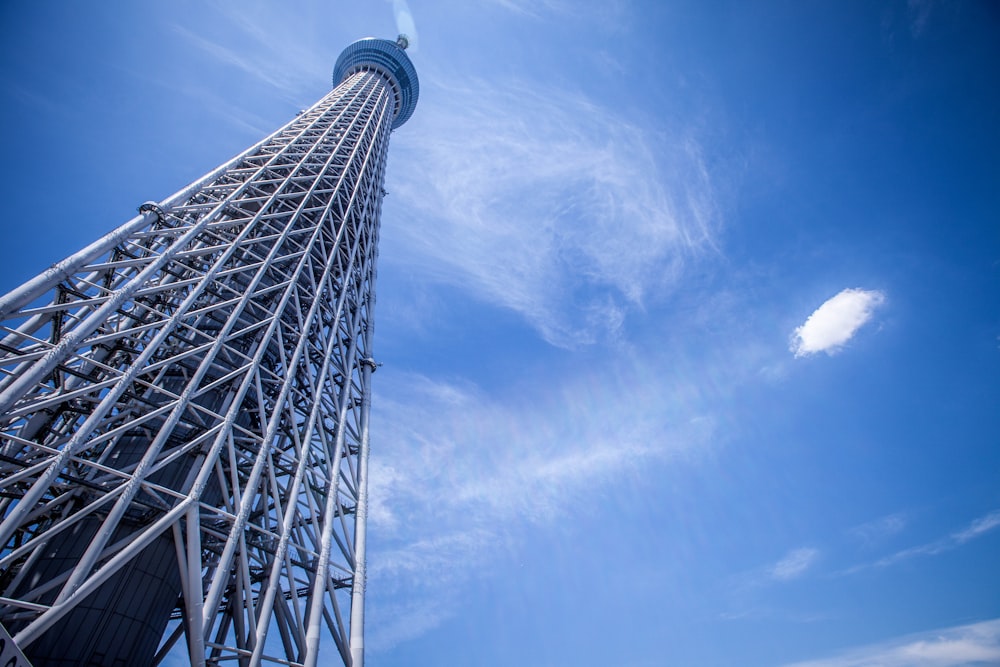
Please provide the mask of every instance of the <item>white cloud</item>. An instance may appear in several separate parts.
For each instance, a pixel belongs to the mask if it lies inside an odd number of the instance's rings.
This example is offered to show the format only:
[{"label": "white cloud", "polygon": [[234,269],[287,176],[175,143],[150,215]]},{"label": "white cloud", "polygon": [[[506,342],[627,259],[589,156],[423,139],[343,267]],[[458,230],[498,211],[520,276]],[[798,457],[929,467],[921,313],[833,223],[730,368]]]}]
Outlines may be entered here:
[{"label": "white cloud", "polygon": [[900,513],[893,513],[854,527],[849,533],[866,546],[871,546],[881,543],[902,531],[908,523],[907,517]]},{"label": "white cloud", "polygon": [[[633,370],[605,373],[597,384],[591,376],[559,381],[529,395],[504,398],[488,395],[471,383],[438,381],[388,368],[381,370],[373,403],[373,437],[380,445],[373,449],[370,471],[370,518],[372,547],[369,551],[370,644],[375,651],[423,633],[455,612],[467,583],[491,571],[496,561],[523,548],[522,533],[529,525],[546,525],[570,514],[600,490],[643,477],[711,440],[713,420],[698,416],[692,400],[684,400],[684,386],[654,388],[634,381]],[[435,609],[434,623],[420,615],[429,605]]]},{"label": "white cloud", "polygon": [[957,545],[963,544],[988,532],[1000,526],[1000,510],[996,510],[982,517],[976,519],[966,528],[952,535],[951,538]]},{"label": "white cloud", "polygon": [[721,619],[734,620],[777,618],[796,623],[811,622],[825,618],[824,614],[812,612],[806,613],[777,608],[760,600],[759,595],[761,591],[777,584],[784,584],[801,578],[817,563],[821,555],[820,549],[812,547],[799,547],[790,550],[776,562],[735,575],[730,581],[732,585],[728,588],[731,608],[719,614]]},{"label": "white cloud", "polygon": [[[521,83],[483,82],[460,88],[441,83],[429,74],[422,79],[421,108],[404,131],[394,135],[388,182],[393,195],[386,200],[383,241],[387,261],[407,261],[425,281],[454,285],[481,300],[518,312],[552,344],[568,347],[613,337],[623,311],[642,307],[673,285],[686,261],[712,245],[717,216],[712,185],[699,144],[689,132],[669,136],[661,129],[644,128],[578,95]],[[607,317],[593,315],[596,310],[613,313]]]},{"label": "white cloud", "polygon": [[408,47],[411,55],[419,50],[419,37],[412,13],[406,0],[391,0],[396,21],[397,32],[407,36],[409,42]]},{"label": "white cloud", "polygon": [[562,0],[493,0],[494,3],[516,13],[528,16],[538,17],[538,13],[542,11],[560,13],[568,13],[572,6]]},{"label": "white cloud", "polygon": [[913,38],[919,38],[923,33],[928,23],[935,3],[934,0],[908,0],[907,5],[907,9],[910,25],[910,31]]},{"label": "white cloud", "polygon": [[973,624],[942,629],[908,636],[853,650],[836,657],[795,663],[785,667],[973,667],[1000,664],[1000,618]]},{"label": "white cloud", "polygon": [[1000,527],[1000,510],[995,510],[975,519],[966,527],[938,540],[898,551],[873,562],[855,566],[843,571],[842,574],[850,574],[874,568],[883,568],[918,556],[933,556],[953,550]]},{"label": "white cloud", "polygon": [[504,401],[486,396],[472,384],[434,381],[420,375],[389,375],[387,370],[376,399],[382,447],[372,461],[373,522],[379,521],[381,529],[406,531],[427,510],[434,509],[435,523],[450,517],[455,523],[441,525],[466,530],[510,520],[546,521],[562,513],[568,502],[602,482],[615,480],[630,472],[638,473],[644,462],[674,455],[695,441],[701,442],[711,428],[711,420],[678,413],[679,408],[659,405],[658,395],[644,387],[631,392],[612,380],[605,391],[597,391],[569,380],[527,400]]},{"label": "white cloud", "polygon": [[830,355],[838,352],[873,315],[876,308],[882,305],[887,299],[882,292],[859,289],[845,289],[821,305],[816,311],[811,314],[804,324],[796,328],[793,334],[790,349],[797,358],[819,352],[825,352]]},{"label": "white cloud", "polygon": [[[330,81],[332,66],[336,58],[325,24],[331,10],[298,8],[296,12],[275,11],[269,4],[240,3],[232,6],[221,3],[206,12],[203,22],[209,34],[189,29],[178,23],[173,25],[173,30],[186,41],[215,61],[260,81],[275,90],[282,99],[297,106],[314,103],[325,91],[322,83]],[[211,28],[223,25],[225,30]]]},{"label": "white cloud", "polygon": [[801,577],[816,561],[820,552],[814,548],[803,547],[792,550],[786,556],[769,568],[768,574],[771,579],[778,581],[789,581]]}]

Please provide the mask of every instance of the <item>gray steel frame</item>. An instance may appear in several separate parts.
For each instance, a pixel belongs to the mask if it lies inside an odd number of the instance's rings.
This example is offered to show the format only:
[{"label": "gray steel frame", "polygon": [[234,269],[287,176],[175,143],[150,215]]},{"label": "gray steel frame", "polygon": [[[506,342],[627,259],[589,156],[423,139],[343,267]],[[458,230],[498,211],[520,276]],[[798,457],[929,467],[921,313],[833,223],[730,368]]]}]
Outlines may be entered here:
[{"label": "gray steel frame", "polygon": [[[192,666],[235,660],[240,664],[316,665],[324,628],[346,666],[362,664],[368,436],[378,225],[388,141],[397,101],[389,81],[376,71],[359,71],[278,132],[167,200],[142,206],[140,216],[0,299],[0,618],[25,651],[155,540],[169,535],[182,591],[153,662],[159,664],[183,636]],[[59,576],[34,582],[28,576],[58,535],[87,520],[100,524],[86,548]]]}]

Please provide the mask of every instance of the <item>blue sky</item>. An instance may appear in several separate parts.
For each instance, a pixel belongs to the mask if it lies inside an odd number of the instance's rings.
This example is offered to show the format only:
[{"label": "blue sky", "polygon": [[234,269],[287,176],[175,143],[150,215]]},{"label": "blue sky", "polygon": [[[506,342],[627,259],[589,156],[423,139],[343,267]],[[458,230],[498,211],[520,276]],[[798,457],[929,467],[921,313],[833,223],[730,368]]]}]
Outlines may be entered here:
[{"label": "blue sky", "polygon": [[[380,260],[372,461],[368,660],[375,667],[410,665],[644,666],[663,665],[951,666],[1000,664],[1000,102],[1000,10],[990,2],[658,2],[538,0],[411,2],[421,97],[413,118],[392,136]],[[125,221],[143,200],[162,199],[281,125],[328,90],[331,67],[342,47],[365,35],[393,37],[400,2],[7,2],[0,8],[3,139],[3,292]]]}]

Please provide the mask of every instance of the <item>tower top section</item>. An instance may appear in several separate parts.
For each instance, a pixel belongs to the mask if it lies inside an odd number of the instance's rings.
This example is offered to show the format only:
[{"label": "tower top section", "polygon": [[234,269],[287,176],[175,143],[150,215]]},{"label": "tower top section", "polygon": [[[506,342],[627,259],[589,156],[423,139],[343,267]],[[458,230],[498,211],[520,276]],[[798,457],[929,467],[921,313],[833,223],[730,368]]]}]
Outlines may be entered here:
[{"label": "tower top section", "polygon": [[360,71],[376,71],[383,75],[390,81],[397,99],[395,115],[392,126],[394,130],[406,122],[414,111],[419,95],[419,84],[415,68],[404,50],[409,41],[402,34],[397,42],[375,38],[364,38],[349,45],[340,55],[335,65],[333,73],[333,83],[335,87],[351,75]]}]

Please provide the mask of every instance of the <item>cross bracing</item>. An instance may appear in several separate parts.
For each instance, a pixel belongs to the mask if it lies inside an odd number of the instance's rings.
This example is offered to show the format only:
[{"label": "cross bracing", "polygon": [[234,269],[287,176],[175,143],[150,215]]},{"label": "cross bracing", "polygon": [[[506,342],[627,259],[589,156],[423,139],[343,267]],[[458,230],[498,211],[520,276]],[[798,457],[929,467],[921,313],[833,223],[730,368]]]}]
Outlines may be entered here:
[{"label": "cross bracing", "polygon": [[192,664],[315,665],[321,648],[347,665],[360,665],[370,377],[375,367],[371,347],[378,226],[388,139],[399,100],[389,80],[379,71],[359,70],[314,106],[258,145],[168,200],[140,207],[140,216],[0,300],[0,619],[35,664],[78,664],[80,651],[96,662],[143,658],[158,665],[169,653],[186,652]]}]

